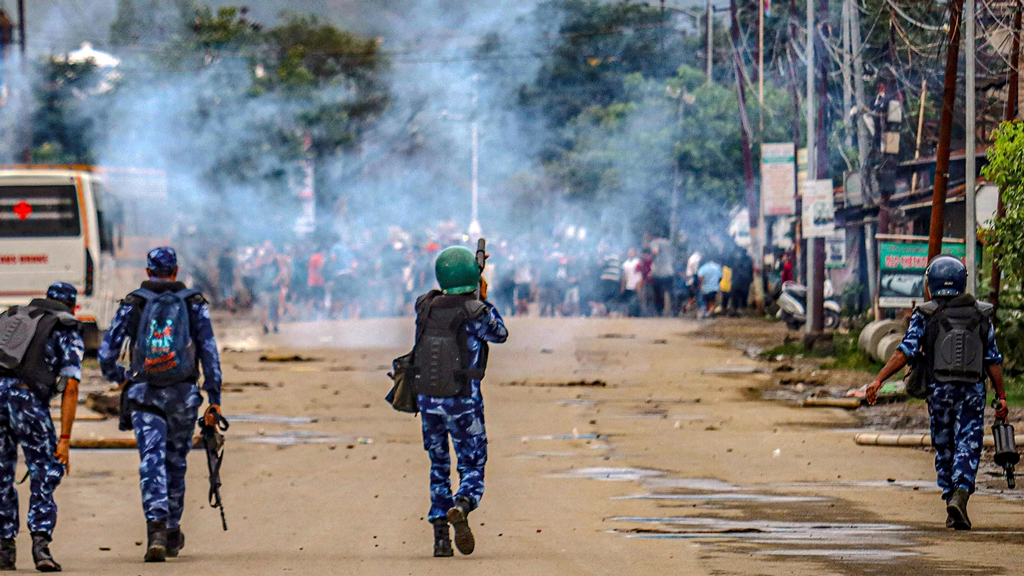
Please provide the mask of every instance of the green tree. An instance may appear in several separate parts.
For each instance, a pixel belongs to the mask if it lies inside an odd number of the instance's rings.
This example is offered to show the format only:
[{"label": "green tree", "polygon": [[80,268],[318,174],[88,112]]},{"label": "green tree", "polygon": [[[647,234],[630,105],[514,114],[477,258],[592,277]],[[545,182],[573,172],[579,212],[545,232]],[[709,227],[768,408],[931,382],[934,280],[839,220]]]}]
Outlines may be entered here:
[{"label": "green tree", "polygon": [[[52,58],[39,65],[39,72],[43,79],[34,89],[36,106],[32,119],[32,140],[35,161],[43,163],[69,163],[88,164],[94,161],[91,143],[96,135],[96,131],[103,123],[105,112],[99,102],[108,100],[115,87],[91,62],[81,63],[71,63],[59,58]],[[89,100],[88,105],[82,104],[85,100]]]},{"label": "green tree", "polygon": [[1024,296],[1020,287],[1024,284],[1024,236],[1020,232],[1024,227],[1024,121],[1003,122],[995,134],[995,141],[988,151],[988,164],[983,168],[982,175],[1000,187],[1007,214],[997,220],[989,246],[1004,275],[1000,294],[999,331],[1000,347],[1006,358],[1006,369],[1019,372],[1023,367],[1019,364],[1024,356]]},{"label": "green tree", "polygon": [[657,79],[670,77],[681,63],[694,59],[693,53],[687,50],[679,30],[674,29],[678,16],[673,12],[660,10],[656,7],[626,0],[610,3],[593,0],[543,0],[535,10],[535,20],[540,28],[547,28],[549,22],[560,22],[559,27],[548,35],[547,45],[542,47],[545,58],[533,82],[520,88],[521,105],[537,110],[555,127],[562,127],[590,106],[608,106],[620,100],[625,94],[625,78],[631,74],[638,73],[647,78]]}]

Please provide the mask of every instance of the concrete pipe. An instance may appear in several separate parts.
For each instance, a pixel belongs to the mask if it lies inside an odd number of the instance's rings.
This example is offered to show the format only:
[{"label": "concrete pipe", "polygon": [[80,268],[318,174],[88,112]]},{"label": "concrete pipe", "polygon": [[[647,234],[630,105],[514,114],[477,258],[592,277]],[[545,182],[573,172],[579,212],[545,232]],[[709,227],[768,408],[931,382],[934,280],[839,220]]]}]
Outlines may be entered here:
[{"label": "concrete pipe", "polygon": [[880,341],[874,353],[874,358],[881,362],[887,362],[894,352],[896,351],[902,340],[904,334],[898,333],[892,333],[883,337]]},{"label": "concrete pipe", "polygon": [[869,323],[862,331],[859,338],[859,349],[863,352],[869,355],[873,355],[878,348],[878,345],[882,338],[890,334],[898,333],[902,335],[905,331],[904,323],[894,320],[886,319]]}]

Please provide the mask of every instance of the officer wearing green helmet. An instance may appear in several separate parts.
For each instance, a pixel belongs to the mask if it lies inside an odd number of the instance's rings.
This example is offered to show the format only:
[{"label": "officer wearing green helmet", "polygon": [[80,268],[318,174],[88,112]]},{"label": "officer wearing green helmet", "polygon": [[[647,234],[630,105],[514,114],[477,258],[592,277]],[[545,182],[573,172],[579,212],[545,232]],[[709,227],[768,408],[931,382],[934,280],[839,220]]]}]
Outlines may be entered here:
[{"label": "officer wearing green helmet", "polygon": [[[488,286],[482,276],[482,265],[470,250],[457,246],[442,250],[435,263],[435,273],[440,289],[431,290],[417,299],[416,342],[413,350],[410,370],[417,395],[417,406],[421,415],[424,446],[430,457],[431,506],[428,516],[434,531],[434,557],[453,557],[449,525],[455,529],[455,545],[462,554],[471,554],[476,545],[468,523],[468,514],[477,508],[484,493],[484,467],[488,456],[481,385],[487,363],[488,343],[504,343],[508,336],[503,320],[494,306],[486,300]],[[451,465],[449,438],[456,452],[460,486],[453,495],[450,479]]]}]

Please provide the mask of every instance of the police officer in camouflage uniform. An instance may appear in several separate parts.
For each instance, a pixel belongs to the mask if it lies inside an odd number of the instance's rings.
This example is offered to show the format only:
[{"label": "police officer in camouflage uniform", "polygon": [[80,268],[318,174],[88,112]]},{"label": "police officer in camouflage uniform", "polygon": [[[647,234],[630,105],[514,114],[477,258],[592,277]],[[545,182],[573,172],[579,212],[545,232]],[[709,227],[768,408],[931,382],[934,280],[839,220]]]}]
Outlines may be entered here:
[{"label": "police officer in camouflage uniform", "polygon": [[[141,461],[139,469],[143,506],[147,522],[148,544],[145,558],[146,562],[163,562],[167,556],[176,557],[185,544],[180,525],[184,502],[187,456],[191,448],[199,408],[203,403],[196,380],[185,381],[167,386],[152,386],[117,363],[124,343],[135,339],[144,301],[129,295],[121,304],[102,343],[99,353],[100,367],[106,379],[126,386],[127,405],[130,412],[130,426],[135,432]],[[207,302],[200,294],[187,298],[190,329],[203,375],[203,386],[209,405],[205,413],[206,423],[211,425],[220,409],[222,376],[218,349],[214,336]],[[176,280],[178,270],[176,252],[170,247],[161,247],[150,251],[147,259],[149,280],[141,287],[156,293],[185,290],[185,286]],[[123,429],[129,428],[123,418]]]},{"label": "police officer in camouflage uniform", "polygon": [[[418,407],[421,414],[424,446],[431,460],[430,478],[431,502],[428,519],[434,526],[434,557],[452,557],[453,553],[448,523],[455,527],[455,543],[461,553],[470,555],[475,547],[475,541],[468,523],[468,514],[479,506],[484,490],[484,469],[487,458],[487,445],[481,384],[482,373],[486,363],[487,343],[504,343],[509,335],[496,308],[486,300],[486,286],[473,253],[461,246],[445,249],[437,258],[435,272],[441,291],[434,290],[420,297],[416,303],[418,331],[417,348],[422,347],[424,321],[444,306],[464,308],[469,311],[463,322],[454,321],[467,358],[458,395],[441,397],[420,393],[418,397]],[[460,481],[457,492],[453,495],[450,481],[451,461],[449,450],[449,437],[455,450]],[[418,350],[413,355],[426,356],[425,352]],[[477,300],[475,293],[479,288],[481,298]]]},{"label": "police officer in camouflage uniform", "polygon": [[[1002,356],[997,348],[994,329],[990,320],[992,307],[966,294],[967,271],[962,261],[952,256],[940,255],[931,262],[926,272],[926,283],[933,300],[919,307],[912,315],[909,328],[898,349],[867,389],[867,402],[875,404],[881,384],[910,362],[919,362],[928,386],[928,402],[932,443],[936,453],[935,462],[937,481],[947,506],[947,527],[959,530],[971,530],[971,523],[967,513],[967,502],[973,492],[984,439],[984,412],[986,401],[985,374],[991,379],[997,401],[996,418],[1006,418],[1008,413],[1001,366]],[[978,371],[982,378],[960,379],[943,377],[941,358],[957,355],[938,352],[939,314],[951,310],[968,317],[975,315],[978,348],[983,348]],[[964,339],[961,333],[959,348],[964,348]]]},{"label": "police officer in camouflage uniform", "polygon": [[[49,287],[45,300],[33,300],[26,308],[33,311],[44,310],[55,317],[50,325],[41,320],[20,369],[14,372],[0,370],[0,571],[16,570],[16,551],[15,538],[19,530],[18,495],[14,487],[18,444],[22,446],[31,479],[31,493],[28,516],[28,525],[33,541],[33,557],[37,570],[44,572],[61,571],[61,566],[50,556],[49,545],[57,518],[57,509],[53,495],[65,472],[69,471],[69,447],[77,403],[84,343],[73,315],[78,291],[70,284],[59,282]],[[61,434],[57,441],[49,409],[50,400],[56,393],[62,393]]]}]

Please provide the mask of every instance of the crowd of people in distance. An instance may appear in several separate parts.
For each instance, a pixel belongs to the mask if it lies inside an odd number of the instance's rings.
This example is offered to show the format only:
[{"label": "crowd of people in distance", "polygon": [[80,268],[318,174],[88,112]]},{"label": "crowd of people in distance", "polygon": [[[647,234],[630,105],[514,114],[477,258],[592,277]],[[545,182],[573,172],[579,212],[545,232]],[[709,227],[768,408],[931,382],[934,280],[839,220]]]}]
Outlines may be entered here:
[{"label": "crowd of people in distance", "polygon": [[[730,237],[711,234],[696,245],[683,238],[645,237],[634,246],[622,247],[607,240],[587,241],[575,238],[553,241],[492,239],[488,247],[489,257],[486,271],[491,299],[503,315],[630,317],[737,314],[746,307],[754,277],[753,262],[747,250],[736,245]],[[257,309],[266,332],[276,331],[282,319],[291,321],[412,315],[416,296],[433,287],[432,263],[442,248],[460,243],[473,249],[468,238],[459,234],[428,235],[418,241],[400,230],[392,229],[376,238],[369,230],[355,238],[336,236],[329,241],[301,241],[285,245],[268,240],[256,245],[225,245],[195,254],[197,263],[190,272],[193,283],[213,295],[213,305],[228,310]]]}]

